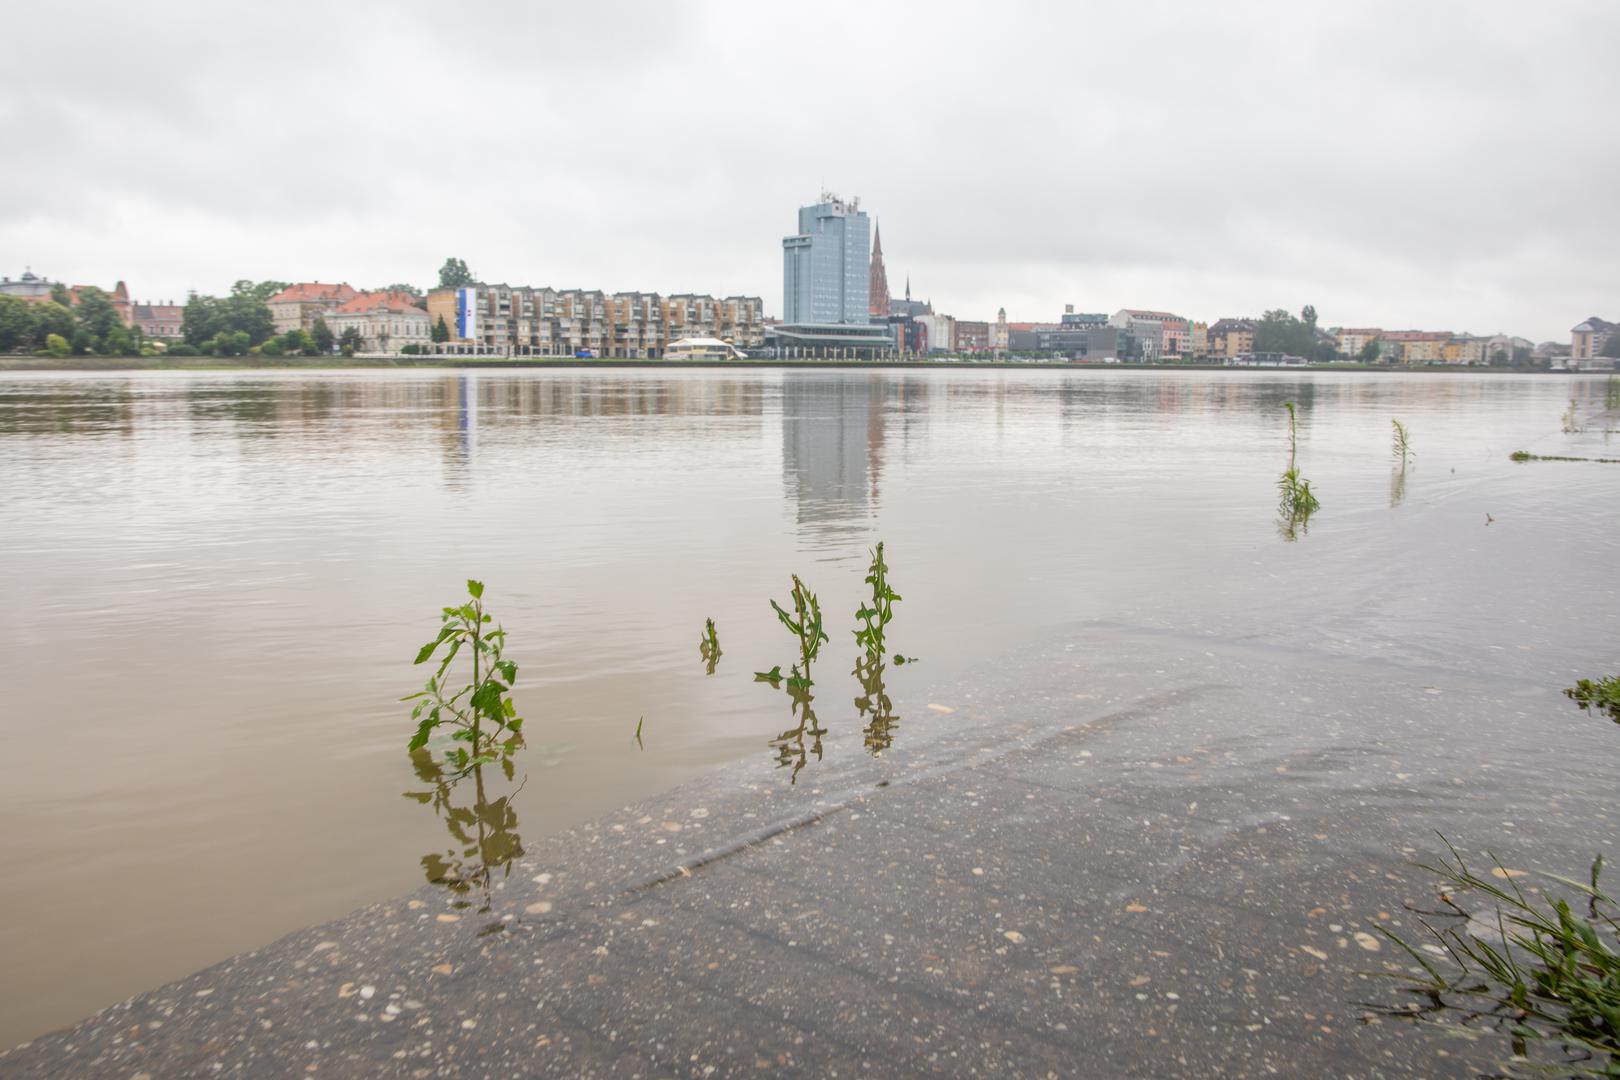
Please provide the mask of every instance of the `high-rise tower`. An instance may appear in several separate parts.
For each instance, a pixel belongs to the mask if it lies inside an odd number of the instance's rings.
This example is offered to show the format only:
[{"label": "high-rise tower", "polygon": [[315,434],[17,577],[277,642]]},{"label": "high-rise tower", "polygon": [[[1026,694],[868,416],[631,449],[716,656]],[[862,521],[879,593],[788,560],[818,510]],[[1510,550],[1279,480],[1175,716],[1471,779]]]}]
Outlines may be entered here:
[{"label": "high-rise tower", "polygon": [[870,299],[870,234],[867,214],[859,209],[859,199],[847,202],[826,191],[819,203],[799,209],[799,234],[783,238],[784,268],[784,322],[790,324],[867,324]]},{"label": "high-rise tower", "polygon": [[871,316],[885,320],[890,314],[890,297],[881,245],[881,232],[880,224],[875,227],[870,270],[870,278],[868,312]]}]

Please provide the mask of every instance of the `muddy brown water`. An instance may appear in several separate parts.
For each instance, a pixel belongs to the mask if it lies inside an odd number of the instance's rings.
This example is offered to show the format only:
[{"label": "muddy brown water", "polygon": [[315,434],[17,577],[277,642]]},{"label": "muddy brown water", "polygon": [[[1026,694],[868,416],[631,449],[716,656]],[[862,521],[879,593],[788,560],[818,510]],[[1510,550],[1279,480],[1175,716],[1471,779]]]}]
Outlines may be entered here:
[{"label": "muddy brown water", "polygon": [[[1508,461],[1510,451],[1614,457],[1599,377],[1025,371],[629,371],[0,375],[0,749],[8,763],[0,810],[0,1043],[9,1045],[243,949],[422,883],[425,858],[452,848],[441,820],[400,793],[420,788],[404,750],[414,651],[474,575],[509,633],[529,735],[516,807],[525,839],[547,835],[731,761],[754,762],[761,780],[778,783],[783,702],[750,675],[792,657],[768,604],[798,571],[821,596],[833,637],[819,682],[847,678],[868,547],[884,539],[899,593],[893,647],[923,661],[891,678],[902,741],[950,717],[927,709],[931,688],[968,664],[1024,651],[1059,626],[1120,627],[1139,664],[1144,631],[1166,630],[1165,649],[1198,634],[1312,655],[1393,659],[1556,686],[1615,667],[1620,601],[1619,465]],[[807,784],[865,753],[855,683],[821,690],[817,716],[831,734],[797,779]],[[1299,403],[1299,463],[1323,507],[1290,541],[1278,527],[1275,484],[1286,458],[1284,400]],[[1407,424],[1418,456],[1401,479],[1390,454],[1390,418]],[[725,655],[711,677],[697,655],[704,617],[716,619]],[[1559,417],[1574,396],[1586,430],[1565,435]]]}]

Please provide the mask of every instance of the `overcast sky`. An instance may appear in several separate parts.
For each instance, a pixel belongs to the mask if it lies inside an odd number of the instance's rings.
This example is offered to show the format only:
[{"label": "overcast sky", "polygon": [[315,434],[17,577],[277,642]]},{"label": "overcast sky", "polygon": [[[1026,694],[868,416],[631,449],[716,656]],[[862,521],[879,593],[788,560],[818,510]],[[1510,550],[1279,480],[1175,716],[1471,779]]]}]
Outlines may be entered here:
[{"label": "overcast sky", "polygon": [[1314,303],[1324,324],[1510,333],[1568,341],[1568,328],[1590,314],[1620,320],[1620,3],[1615,0],[1251,2],[744,3],[139,3],[7,4],[7,73],[0,101],[0,270],[109,285],[121,277],[142,300],[224,290],[239,277],[432,285],[445,255],[462,256],[484,280],[562,287],[763,295],[769,314],[781,314],[781,239],[823,186],[854,197],[880,222],[891,283],[962,319],[1055,320],[1066,302],[1081,310],[1159,307],[1204,320]]}]

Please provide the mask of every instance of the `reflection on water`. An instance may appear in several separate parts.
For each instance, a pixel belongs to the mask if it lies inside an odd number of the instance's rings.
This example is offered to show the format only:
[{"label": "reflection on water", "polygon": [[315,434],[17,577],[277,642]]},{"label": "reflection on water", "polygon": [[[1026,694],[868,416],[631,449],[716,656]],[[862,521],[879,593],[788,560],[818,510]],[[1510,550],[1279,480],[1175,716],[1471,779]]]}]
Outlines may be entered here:
[{"label": "reflection on water", "polygon": [[420,862],[428,882],[446,887],[459,898],[453,906],[470,907],[476,904],[479,914],[490,910],[492,878],[497,870],[503,878],[510,872],[510,863],[523,854],[516,813],[512,801],[527,781],[501,796],[491,799],[486,784],[485,770],[499,771],[508,785],[515,777],[511,758],[502,758],[497,766],[476,765],[469,772],[447,772],[430,750],[423,748],[410,753],[417,779],[432,786],[429,790],[405,792],[405,797],[431,807],[452,839],[452,846],[422,855]]},{"label": "reflection on water", "polygon": [[858,714],[865,722],[863,728],[864,745],[874,757],[891,747],[900,718],[893,713],[893,707],[884,680],[885,665],[881,656],[874,659],[864,656],[857,660],[853,674],[861,686],[862,693],[854,701]]},{"label": "reflection on water", "polygon": [[884,402],[888,380],[855,380],[813,377],[789,380],[782,389],[783,470],[786,486],[795,504],[799,524],[826,531],[853,531],[876,504],[879,494],[884,432]]},{"label": "reflection on water", "polygon": [[790,783],[795,783],[798,775],[806,765],[811,755],[819,762],[823,756],[823,737],[829,733],[821,727],[813,710],[813,696],[809,685],[805,681],[789,678],[782,687],[790,700],[790,714],[796,719],[796,726],[784,731],[771,742],[778,768],[791,768]]}]

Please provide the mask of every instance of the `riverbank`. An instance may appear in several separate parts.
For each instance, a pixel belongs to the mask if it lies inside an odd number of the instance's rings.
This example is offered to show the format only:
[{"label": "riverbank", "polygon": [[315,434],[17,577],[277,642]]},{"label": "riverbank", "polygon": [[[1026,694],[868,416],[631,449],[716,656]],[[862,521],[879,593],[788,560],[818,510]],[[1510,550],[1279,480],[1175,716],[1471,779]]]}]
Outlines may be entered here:
[{"label": "riverbank", "polygon": [[[485,912],[431,886],[232,959],[0,1056],[6,1077],[377,1075],[393,1076],[854,1074],[1471,1076],[1500,1066],[1512,1049],[1498,1036],[1390,1019],[1377,1006],[1402,1000],[1387,977],[1411,966],[1378,931],[1418,932],[1412,910],[1433,906],[1435,885],[1408,861],[1433,853],[1437,828],[1470,853],[1490,845],[1508,866],[1571,872],[1618,838],[1603,793],[1620,777],[1606,725],[1584,723],[1538,682],[1117,626],[1091,626],[938,689],[939,702],[902,701],[904,736],[889,753],[831,773],[812,762],[796,783],[735,766],[533,846],[496,884]],[[1105,653],[1156,659],[1101,668],[1088,658]]]},{"label": "riverbank", "polygon": [[1605,375],[1609,372],[1555,372],[1544,369],[1485,368],[1454,366],[1393,367],[1353,363],[1313,364],[1296,368],[1232,367],[1221,364],[1098,364],[1055,361],[881,360],[877,361],[752,359],[736,361],[679,361],[636,359],[597,359],[550,357],[422,356],[230,358],[164,358],[72,357],[59,360],[36,357],[0,357],[0,371],[226,371],[249,370],[505,369],[524,368],[553,369],[807,369],[964,370],[975,369],[1052,371],[1133,372],[1151,371],[1278,372],[1359,372],[1394,375],[1415,373],[1556,375],[1585,374]]}]

